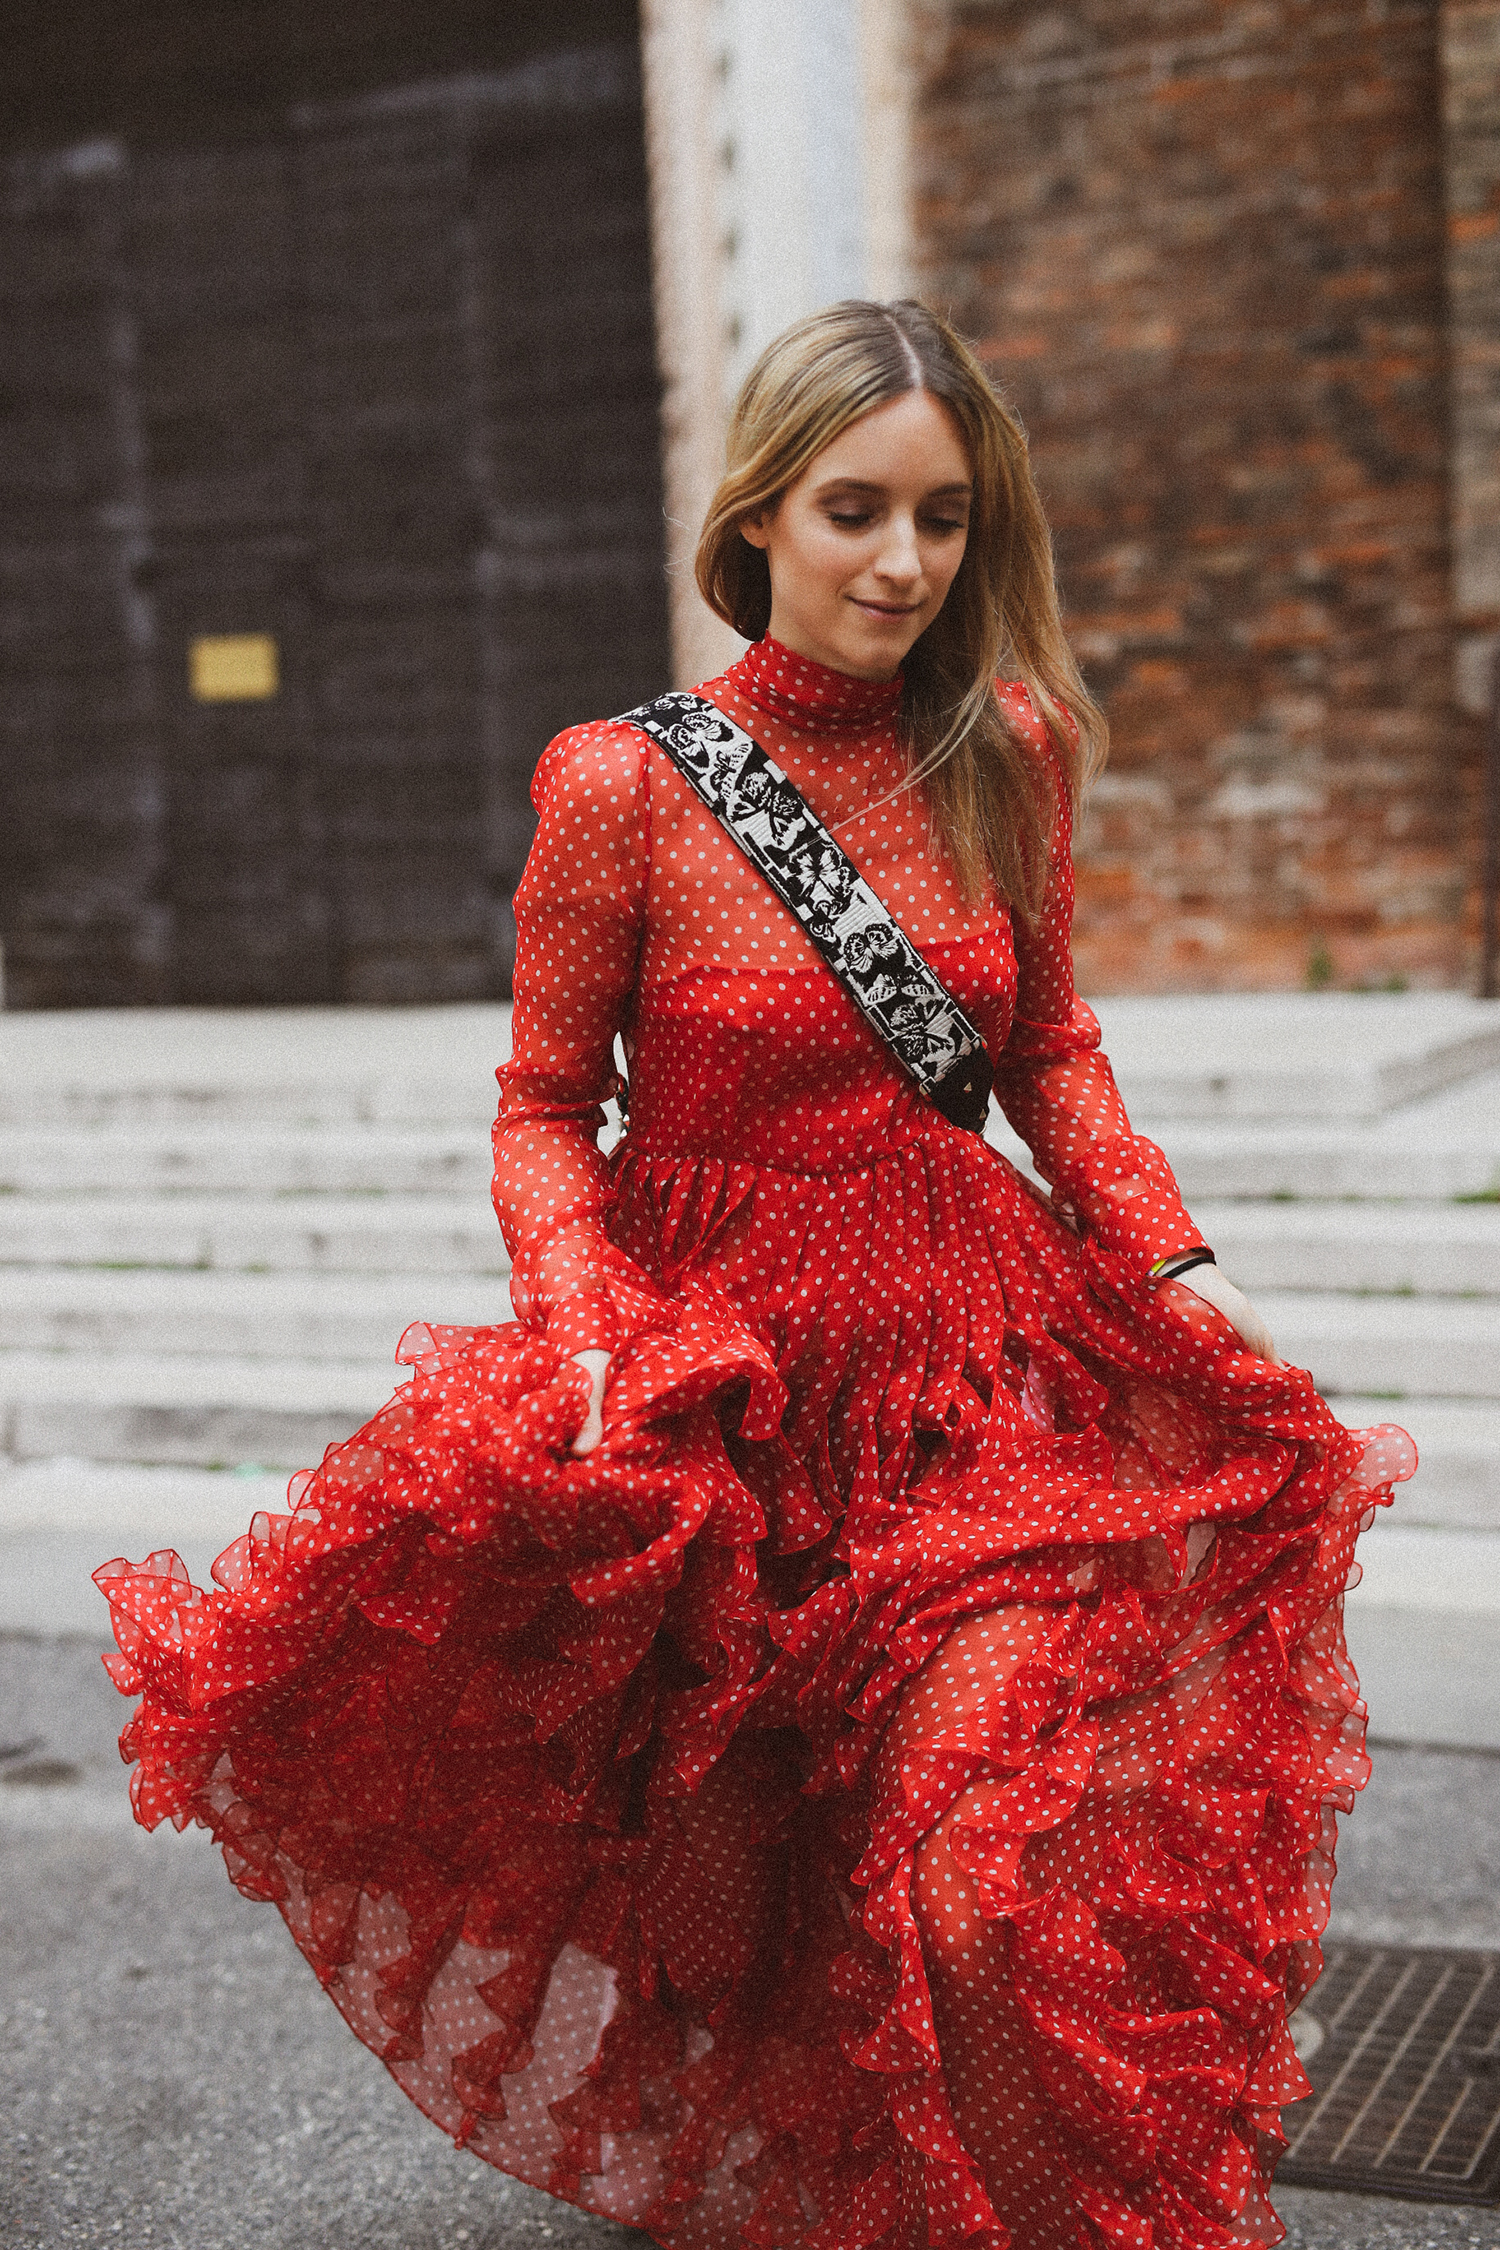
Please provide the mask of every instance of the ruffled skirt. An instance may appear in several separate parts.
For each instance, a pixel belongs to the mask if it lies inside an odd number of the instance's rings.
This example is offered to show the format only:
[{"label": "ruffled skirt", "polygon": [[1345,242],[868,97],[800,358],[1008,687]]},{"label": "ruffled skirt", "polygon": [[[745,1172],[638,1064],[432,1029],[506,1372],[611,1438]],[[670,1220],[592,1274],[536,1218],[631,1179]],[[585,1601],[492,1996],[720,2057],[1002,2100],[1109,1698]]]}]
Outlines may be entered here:
[{"label": "ruffled skirt", "polygon": [[[1002,2250],[1075,2242],[1189,2250],[1280,2238],[1266,2195],[1284,2103],[1306,2090],[1285,2021],[1318,1972],[1338,1811],[1366,1777],[1362,1711],[1340,1624],[1357,1531],[1415,1460],[1404,1432],[1348,1433],[1300,1374],[1247,1356],[1216,1314],[1150,1288],[1068,1231],[991,1150],[939,1124],[867,1169],[817,1177],[626,1153],[611,1234],[653,1284],[635,1295],[595,1454],[573,1458],[584,1379],[546,1340],[516,1327],[408,1332],[409,1384],[221,1557],[202,1591],[170,1551],[97,1573],[114,1611],[116,1684],[142,1701],[122,1737],[138,1819],[207,1825],[243,1893],[274,1901],[329,1996],[415,2102],[457,2141],[508,2172],[683,2250]],[[986,1949],[978,1993],[946,1986],[921,1871],[937,1836]],[[1006,1664],[949,1664],[967,1620],[1025,1618]],[[1000,2072],[954,2079],[965,2010],[1005,2033]]]}]

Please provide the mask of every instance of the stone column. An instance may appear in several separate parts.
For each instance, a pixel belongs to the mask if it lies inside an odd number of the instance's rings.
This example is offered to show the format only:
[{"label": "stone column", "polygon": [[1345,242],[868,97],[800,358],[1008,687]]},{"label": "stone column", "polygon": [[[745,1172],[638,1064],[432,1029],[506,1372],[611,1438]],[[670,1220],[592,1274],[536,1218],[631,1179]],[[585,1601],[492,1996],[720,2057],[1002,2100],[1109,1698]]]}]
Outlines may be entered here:
[{"label": "stone column", "polygon": [[909,69],[905,53],[907,0],[643,0],[643,48],[659,353],[664,383],[663,446],[675,679],[689,685],[730,662],[742,644],[702,604],[692,580],[692,561],[702,517],[722,469],[725,426],[735,392],[762,346],[791,321],[843,296],[899,294],[907,286]]},{"label": "stone column", "polygon": [[1442,15],[1451,414],[1451,515],[1458,702],[1475,715],[1488,711],[1493,667],[1500,640],[1500,0],[1446,0]]}]

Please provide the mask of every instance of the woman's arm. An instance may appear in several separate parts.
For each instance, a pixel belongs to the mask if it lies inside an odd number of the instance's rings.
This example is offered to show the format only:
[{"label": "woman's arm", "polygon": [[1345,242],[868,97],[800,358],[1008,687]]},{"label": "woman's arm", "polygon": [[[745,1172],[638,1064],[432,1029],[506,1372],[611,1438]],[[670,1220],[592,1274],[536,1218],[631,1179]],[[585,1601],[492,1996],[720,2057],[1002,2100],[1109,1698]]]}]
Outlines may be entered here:
[{"label": "woman's arm", "polygon": [[[1099,1050],[1100,1030],[1094,1014],[1076,994],[1071,951],[1074,894],[1071,811],[1061,785],[1044,906],[1033,930],[1016,921],[1019,980],[1015,1021],[996,1075],[996,1094],[1009,1121],[1031,1149],[1037,1168],[1052,1188],[1054,1205],[1145,1276],[1207,1247],[1184,1205],[1169,1165],[1157,1145],[1133,1131],[1107,1059]],[[1188,1291],[1219,1309],[1255,1352],[1275,1358],[1269,1331],[1239,1291],[1209,1262],[1162,1285]],[[1012,716],[1031,735],[1040,754],[1057,755],[1027,699],[1006,699]]]},{"label": "woman's arm", "polygon": [[572,729],[550,745],[539,765],[532,793],[540,824],[515,901],[517,939],[511,1060],[497,1073],[502,1097],[493,1135],[495,1209],[513,1262],[511,1292],[516,1316],[578,1358],[591,1377],[591,1414],[574,1450],[592,1449],[608,1361],[645,1317],[655,1299],[637,1268],[609,1240],[604,1226],[611,1199],[609,1166],[596,1144],[605,1102],[618,1086],[613,1043],[627,1016],[642,935],[649,842],[645,745],[634,729],[606,723]]}]

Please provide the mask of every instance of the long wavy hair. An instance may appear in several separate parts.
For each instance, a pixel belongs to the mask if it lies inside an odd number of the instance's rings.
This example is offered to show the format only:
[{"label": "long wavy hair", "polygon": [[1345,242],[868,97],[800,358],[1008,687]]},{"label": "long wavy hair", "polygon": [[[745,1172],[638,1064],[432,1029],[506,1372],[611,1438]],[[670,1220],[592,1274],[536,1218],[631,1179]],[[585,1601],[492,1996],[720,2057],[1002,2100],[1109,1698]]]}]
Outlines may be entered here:
[{"label": "long wavy hair", "polygon": [[726,472],[708,512],[696,556],[696,581],[709,606],[747,640],[764,635],[772,612],[767,555],[740,535],[745,517],[774,507],[827,445],[855,420],[901,395],[923,389],[948,407],[962,435],[975,484],[965,555],[942,607],[905,661],[900,723],[913,780],[925,780],[933,823],[967,899],[981,895],[987,873],[1024,921],[1034,920],[1042,901],[1057,798],[1052,774],[1010,727],[994,689],[998,673],[1024,680],[1051,733],[1068,791],[1074,801],[1107,756],[1108,723],[1087,691],[1062,630],[1049,534],[1019,421],[997,395],[978,359],[950,324],[914,299],[885,303],[844,301],[795,323],[765,349],[744,381],[729,427]]}]

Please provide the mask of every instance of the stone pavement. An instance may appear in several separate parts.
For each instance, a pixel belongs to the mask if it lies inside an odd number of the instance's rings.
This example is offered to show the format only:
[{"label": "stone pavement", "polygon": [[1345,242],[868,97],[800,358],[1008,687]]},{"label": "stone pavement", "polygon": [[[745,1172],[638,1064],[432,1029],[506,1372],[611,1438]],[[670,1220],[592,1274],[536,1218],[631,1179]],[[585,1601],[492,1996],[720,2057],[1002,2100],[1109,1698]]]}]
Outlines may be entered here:
[{"label": "stone pavement", "polygon": [[[125,1711],[88,1641],[0,1636],[0,1749],[20,1752],[0,1762],[0,2144],[0,2246],[22,2250],[288,2250],[625,2250],[643,2238],[558,2205],[459,2153],[414,2110],[324,1999],[272,1909],[242,1900],[200,1832],[145,1834],[131,1825],[114,1738]],[[1333,1933],[1366,1938],[1500,1947],[1500,1760],[1483,1754],[1388,1750],[1343,1831]],[[1295,2250],[1500,2250],[1500,2213],[1286,2189],[1277,2196]]]}]

